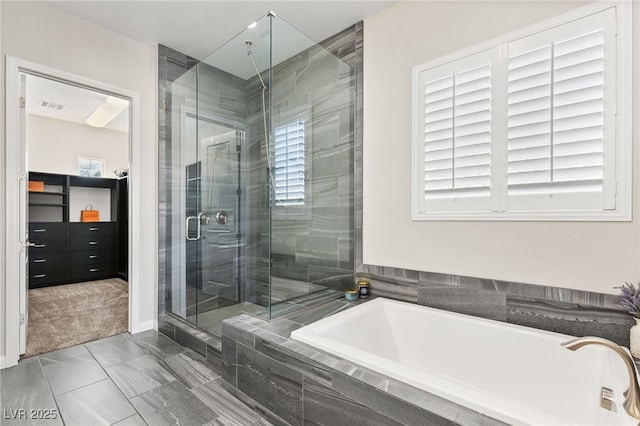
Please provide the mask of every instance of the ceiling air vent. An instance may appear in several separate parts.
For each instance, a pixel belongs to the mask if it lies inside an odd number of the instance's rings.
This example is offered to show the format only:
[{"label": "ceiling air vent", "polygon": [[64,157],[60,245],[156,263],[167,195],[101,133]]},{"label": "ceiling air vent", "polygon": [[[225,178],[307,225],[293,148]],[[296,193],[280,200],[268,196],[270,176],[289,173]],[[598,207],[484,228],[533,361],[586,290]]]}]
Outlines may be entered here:
[{"label": "ceiling air vent", "polygon": [[58,110],[61,110],[65,107],[62,105],[47,101],[40,101],[40,106],[50,108]]}]

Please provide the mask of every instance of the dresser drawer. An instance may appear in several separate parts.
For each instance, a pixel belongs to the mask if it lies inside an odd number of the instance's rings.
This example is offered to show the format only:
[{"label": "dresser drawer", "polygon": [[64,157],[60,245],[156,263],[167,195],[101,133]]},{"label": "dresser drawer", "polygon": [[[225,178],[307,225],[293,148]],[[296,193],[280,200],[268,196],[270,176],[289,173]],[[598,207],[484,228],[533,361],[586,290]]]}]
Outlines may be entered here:
[{"label": "dresser drawer", "polygon": [[49,265],[42,263],[38,263],[34,264],[29,264],[29,276],[32,277],[45,274],[49,276],[64,276],[67,271],[67,267],[66,263],[50,264]]},{"label": "dresser drawer", "polygon": [[70,272],[72,279],[90,279],[103,276],[114,275],[117,273],[117,267],[115,262],[108,263],[99,263],[92,265],[71,265]]},{"label": "dresser drawer", "polygon": [[111,250],[90,250],[86,251],[74,251],[70,253],[70,264],[73,265],[95,265],[93,264],[112,262],[116,260],[116,255],[115,251]]},{"label": "dresser drawer", "polygon": [[66,238],[67,228],[67,223],[45,222],[31,222],[29,225],[29,241],[40,241],[52,239],[59,239]]},{"label": "dresser drawer", "polygon": [[34,245],[29,247],[29,256],[36,256],[42,253],[48,253],[58,251],[58,252],[67,250],[67,238],[48,239],[30,238],[30,243]]},{"label": "dresser drawer", "polygon": [[94,237],[98,236],[105,237],[105,236],[114,237],[117,230],[115,222],[101,222],[79,223],[69,223],[70,238],[83,237]]},{"label": "dresser drawer", "polygon": [[112,237],[105,237],[97,236],[95,237],[90,237],[72,238],[70,241],[70,249],[73,251],[98,250],[116,250],[116,239]]},{"label": "dresser drawer", "polygon": [[54,282],[63,281],[67,279],[67,274],[66,269],[47,270],[43,271],[37,269],[32,271],[30,267],[29,274],[29,288],[33,288],[48,284]]},{"label": "dresser drawer", "polygon": [[30,267],[34,265],[41,265],[49,267],[52,267],[60,265],[66,265],[67,259],[66,251],[56,250],[35,250],[30,252],[29,259],[28,258]]}]

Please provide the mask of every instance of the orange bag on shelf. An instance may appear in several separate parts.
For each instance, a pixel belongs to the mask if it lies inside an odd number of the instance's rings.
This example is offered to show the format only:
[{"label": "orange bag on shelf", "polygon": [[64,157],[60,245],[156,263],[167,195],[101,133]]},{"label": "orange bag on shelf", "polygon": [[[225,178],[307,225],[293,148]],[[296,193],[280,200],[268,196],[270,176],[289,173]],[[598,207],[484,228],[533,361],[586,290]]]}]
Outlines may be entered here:
[{"label": "orange bag on shelf", "polygon": [[44,192],[44,181],[31,181],[31,179],[28,183],[28,187],[30,192]]},{"label": "orange bag on shelf", "polygon": [[85,209],[81,211],[81,222],[98,222],[100,221],[99,212],[98,210],[93,210],[93,206],[91,205],[87,205]]}]

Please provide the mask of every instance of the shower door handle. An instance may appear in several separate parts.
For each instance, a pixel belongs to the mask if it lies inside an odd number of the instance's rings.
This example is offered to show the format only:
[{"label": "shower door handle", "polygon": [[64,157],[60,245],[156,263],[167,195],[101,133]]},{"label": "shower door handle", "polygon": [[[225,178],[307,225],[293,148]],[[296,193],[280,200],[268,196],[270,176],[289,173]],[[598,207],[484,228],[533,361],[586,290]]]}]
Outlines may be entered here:
[{"label": "shower door handle", "polygon": [[[195,241],[199,240],[201,235],[200,228],[200,223],[199,216],[190,216],[186,218],[186,239],[189,241]],[[194,220],[195,218],[197,227],[196,228],[196,237],[192,239],[189,235],[189,224],[190,220]]]}]

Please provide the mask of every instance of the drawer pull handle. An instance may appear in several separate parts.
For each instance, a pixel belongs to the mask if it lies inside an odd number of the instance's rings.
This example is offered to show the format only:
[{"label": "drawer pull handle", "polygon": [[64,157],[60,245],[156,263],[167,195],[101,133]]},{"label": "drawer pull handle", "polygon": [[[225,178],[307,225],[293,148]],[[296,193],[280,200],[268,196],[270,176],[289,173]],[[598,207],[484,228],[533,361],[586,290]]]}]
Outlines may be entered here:
[{"label": "drawer pull handle", "polygon": [[34,259],[33,263],[42,263],[46,262],[46,259]]},{"label": "drawer pull handle", "polygon": [[89,259],[94,259],[99,258],[99,255],[91,255],[90,254]]},{"label": "drawer pull handle", "polygon": [[88,271],[93,272],[97,272],[101,270],[98,268],[92,268]]},{"label": "drawer pull handle", "polygon": [[33,278],[42,278],[46,277],[46,274],[36,274],[38,275],[33,275]]},{"label": "drawer pull handle", "polygon": [[97,227],[93,227],[89,228],[89,231],[97,231],[100,229]]},{"label": "drawer pull handle", "polygon": [[34,229],[33,232],[46,232],[46,229]]},{"label": "drawer pull handle", "polygon": [[90,241],[89,244],[92,245],[97,245],[100,243],[96,241]]},{"label": "drawer pull handle", "polygon": [[46,244],[35,244],[33,247],[37,248],[41,248],[46,247]]}]

